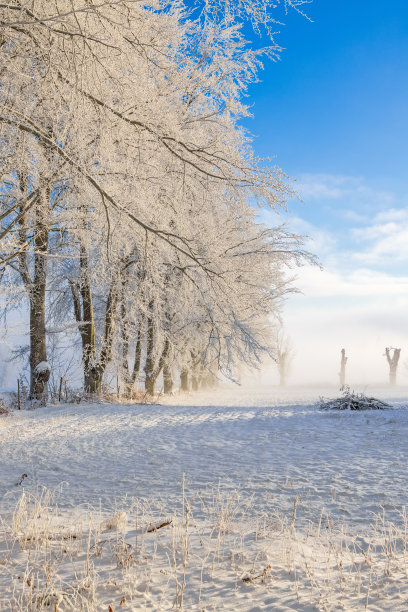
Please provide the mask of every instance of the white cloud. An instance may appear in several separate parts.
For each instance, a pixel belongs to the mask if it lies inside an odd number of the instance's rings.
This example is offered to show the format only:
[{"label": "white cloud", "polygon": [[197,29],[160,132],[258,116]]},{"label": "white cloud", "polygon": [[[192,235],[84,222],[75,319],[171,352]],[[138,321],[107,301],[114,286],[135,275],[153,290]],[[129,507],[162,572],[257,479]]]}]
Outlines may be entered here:
[{"label": "white cloud", "polygon": [[341,213],[344,219],[353,223],[359,223],[357,224],[367,223],[371,220],[370,219],[367,215],[364,215],[360,214],[353,210],[351,210],[343,209]]},{"label": "white cloud", "polygon": [[338,175],[320,174],[302,174],[298,181],[298,190],[300,195],[305,201],[312,200],[316,200],[339,199],[350,193],[362,189],[363,183],[362,178]]},{"label": "white cloud", "polygon": [[[343,201],[344,207],[341,211],[347,210],[350,215],[350,205],[357,203],[365,206],[369,205],[377,207],[389,207],[394,205],[398,202],[396,194],[390,191],[382,189],[378,189],[367,184],[363,177],[359,177],[343,175],[319,174],[306,173],[301,175],[298,180],[297,186],[297,190],[301,198],[306,202],[318,202],[330,204],[336,201]],[[363,220],[367,217],[363,216]]]},{"label": "white cloud", "polygon": [[392,209],[376,215],[370,224],[362,228],[357,228],[352,231],[353,238],[360,243],[369,243],[366,247],[354,253],[355,260],[359,262],[363,262],[367,265],[393,265],[397,262],[408,261],[408,209]]},{"label": "white cloud", "polygon": [[385,223],[394,221],[399,222],[401,221],[406,222],[408,221],[408,211],[406,208],[398,209],[393,208],[379,213],[375,216],[374,221],[380,223]]},{"label": "white cloud", "polygon": [[[342,250],[342,241],[333,233],[319,228],[301,219],[295,219],[294,229],[307,232],[318,240],[309,247],[320,255],[324,268],[305,267],[299,271],[297,283],[303,294],[294,296],[289,299],[284,312],[285,327],[295,346],[296,354],[293,366],[292,382],[301,384],[325,382],[338,383],[338,373],[341,348],[345,347],[349,356],[348,381],[353,384],[370,383],[387,384],[387,364],[384,355],[385,346],[397,346],[402,348],[402,363],[408,359],[408,329],[406,323],[408,308],[408,264],[405,273],[400,274],[395,266],[396,261],[408,258],[408,210],[395,208],[376,214],[364,228],[353,228],[347,250]],[[399,378],[401,383],[408,383],[408,370],[401,364]]]},{"label": "white cloud", "polygon": [[375,270],[366,268],[358,268],[349,273],[347,271],[325,268],[322,271],[317,268],[305,267],[300,272],[298,278],[298,286],[304,294],[310,298],[317,298],[341,296],[354,297],[370,297],[374,298],[380,295],[408,296],[408,276],[398,276]]},{"label": "white cloud", "polygon": [[[303,293],[289,298],[283,314],[286,330],[293,342],[296,353],[291,381],[295,383],[316,383],[326,381],[337,385],[341,348],[345,348],[349,356],[348,369],[348,380],[351,384],[362,383],[387,384],[387,363],[383,353],[386,346],[402,347],[402,354],[399,378],[401,383],[408,383],[408,369],[402,364],[408,361],[408,328],[406,324],[408,308],[408,207],[403,206],[407,196],[399,198],[394,194],[368,185],[363,178],[325,175],[305,175],[300,182],[299,189],[305,201],[316,202],[313,207],[305,206],[304,214],[312,213],[316,223],[304,219],[302,214],[288,219],[289,230],[311,236],[307,248],[318,255],[324,268],[306,267],[299,270],[296,285]],[[264,221],[271,223],[283,217],[265,214]]]},{"label": "white cloud", "polygon": [[308,237],[305,244],[306,248],[321,257],[322,257],[331,253],[337,248],[338,244],[337,238],[333,233],[322,228],[317,227],[311,223],[299,217],[293,217],[288,224],[291,231]]}]

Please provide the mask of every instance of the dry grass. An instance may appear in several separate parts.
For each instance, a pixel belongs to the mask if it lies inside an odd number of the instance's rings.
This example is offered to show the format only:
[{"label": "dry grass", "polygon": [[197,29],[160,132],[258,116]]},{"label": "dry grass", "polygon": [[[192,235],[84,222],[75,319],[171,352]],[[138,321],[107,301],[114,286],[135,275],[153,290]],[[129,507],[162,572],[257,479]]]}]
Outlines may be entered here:
[{"label": "dry grass", "polygon": [[229,610],[248,609],[249,603],[267,609],[279,609],[279,596],[296,610],[407,610],[408,572],[407,558],[408,524],[404,509],[397,524],[388,522],[384,514],[375,517],[364,535],[351,534],[333,524],[329,517],[322,514],[319,521],[298,528],[296,514],[300,504],[295,497],[293,509],[286,518],[270,512],[255,516],[252,500],[234,491],[225,494],[219,487],[188,499],[184,486],[178,506],[170,511],[162,505],[136,500],[110,515],[77,509],[70,514],[60,511],[52,492],[43,489],[36,496],[23,491],[12,512],[3,516],[0,525],[0,610],[14,612],[49,612],[114,610],[214,610],[223,601]]}]

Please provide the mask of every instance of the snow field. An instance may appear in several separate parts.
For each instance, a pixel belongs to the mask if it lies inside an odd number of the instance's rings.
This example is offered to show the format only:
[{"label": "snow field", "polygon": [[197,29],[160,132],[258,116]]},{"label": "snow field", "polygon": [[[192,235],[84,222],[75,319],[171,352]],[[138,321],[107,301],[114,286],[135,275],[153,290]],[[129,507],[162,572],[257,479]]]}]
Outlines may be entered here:
[{"label": "snow field", "polygon": [[[301,390],[282,397],[277,390],[239,390],[239,395],[226,389],[217,394],[172,397],[166,406],[93,405],[50,407],[2,418],[0,449],[1,524],[0,531],[0,610],[134,610],[241,610],[248,611],[323,610],[408,610],[407,550],[408,528],[405,510],[408,478],[405,445],[408,423],[403,397],[391,399],[395,409],[372,413],[322,414],[311,404],[317,392]],[[16,487],[23,473],[28,476]]]}]

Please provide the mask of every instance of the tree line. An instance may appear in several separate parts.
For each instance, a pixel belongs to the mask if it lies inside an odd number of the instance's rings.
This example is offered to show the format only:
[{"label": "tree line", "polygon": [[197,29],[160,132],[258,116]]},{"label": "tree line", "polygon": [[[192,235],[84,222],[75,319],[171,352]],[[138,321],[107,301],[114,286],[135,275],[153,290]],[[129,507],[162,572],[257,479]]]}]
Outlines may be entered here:
[{"label": "tree line", "polygon": [[[42,399],[51,373],[49,345],[80,355],[85,393],[100,394],[104,377],[111,366],[119,373],[125,395],[130,397],[137,379],[143,372],[146,392],[153,395],[160,375],[166,392],[172,391],[176,374],[183,388],[196,387],[221,373],[233,379],[241,363],[255,366],[265,354],[275,354],[270,315],[279,318],[285,293],[294,290],[290,269],[314,258],[303,249],[302,238],[281,225],[269,228],[258,222],[257,207],[281,208],[292,194],[291,183],[279,168],[256,157],[242,119],[251,114],[244,101],[249,83],[256,81],[263,56],[275,57],[280,49],[273,39],[274,11],[280,8],[300,10],[304,0],[225,3],[219,0],[194,4],[160,0],[143,3],[135,0],[11,0],[0,3],[0,250],[2,314],[7,335],[7,317],[15,308],[27,313],[28,343],[20,354],[29,358],[30,399]],[[253,28],[271,37],[267,48],[261,49],[243,36],[249,19]]]}]

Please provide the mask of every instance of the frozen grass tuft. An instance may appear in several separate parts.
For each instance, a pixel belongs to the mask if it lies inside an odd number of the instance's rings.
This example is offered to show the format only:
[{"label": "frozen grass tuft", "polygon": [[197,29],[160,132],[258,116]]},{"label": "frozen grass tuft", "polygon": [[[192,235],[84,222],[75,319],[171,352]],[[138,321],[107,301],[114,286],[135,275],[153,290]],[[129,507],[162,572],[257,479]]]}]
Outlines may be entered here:
[{"label": "frozen grass tuft", "polygon": [[302,505],[298,497],[294,497],[292,510],[284,517],[266,508],[263,515],[255,514],[252,500],[236,491],[225,492],[220,487],[203,491],[190,499],[183,488],[177,508],[168,509],[162,504],[139,500],[130,501],[125,508],[107,517],[100,511],[88,511],[78,508],[69,515],[59,509],[53,493],[44,489],[33,495],[23,491],[12,512],[2,518],[0,525],[0,609],[15,612],[49,612],[115,610],[213,610],[224,604],[229,610],[278,609],[282,606],[297,610],[337,610],[342,609],[403,610],[408,597],[408,570],[407,557],[408,525],[405,508],[401,512],[398,522],[388,522],[385,514],[374,515],[366,534],[348,533],[322,512],[318,523],[299,523]]}]

